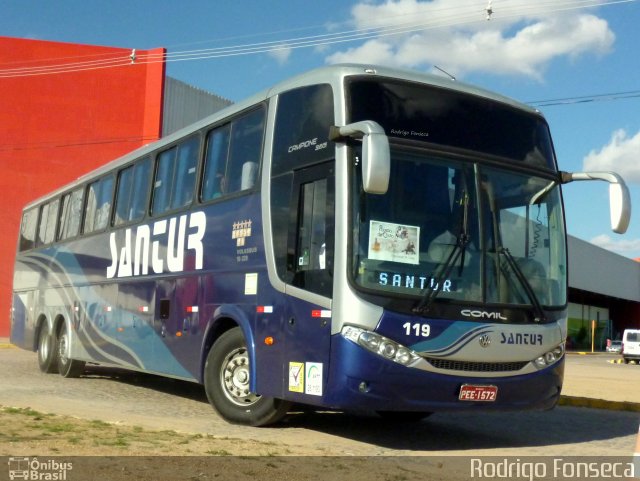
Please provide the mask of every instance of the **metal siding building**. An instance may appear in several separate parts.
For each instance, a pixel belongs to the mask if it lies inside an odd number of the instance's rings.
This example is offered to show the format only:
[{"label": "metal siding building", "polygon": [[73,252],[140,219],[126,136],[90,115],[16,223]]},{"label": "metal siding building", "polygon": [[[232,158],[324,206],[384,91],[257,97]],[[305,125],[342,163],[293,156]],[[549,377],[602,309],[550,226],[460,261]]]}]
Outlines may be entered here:
[{"label": "metal siding building", "polygon": [[232,102],[223,98],[187,84],[179,80],[170,77],[166,77],[165,82],[163,110],[163,124],[162,133],[163,137],[175,132],[182,128],[206,117],[232,104]]},{"label": "metal siding building", "polygon": [[[0,188],[4,196],[0,217],[3,228],[0,249],[0,337],[8,336],[14,261],[22,209],[25,204],[120,156],[154,141],[169,133],[215,112],[231,102],[167,77],[164,62],[131,62],[131,49],[0,37],[0,63],[17,68],[31,69],[52,64],[62,65],[67,72],[47,75],[8,75],[0,79]],[[117,67],[88,70],[76,68],[72,64],[89,59],[107,60],[118,63]],[[137,58],[164,56],[165,49],[160,48],[148,51],[136,50]]]}]

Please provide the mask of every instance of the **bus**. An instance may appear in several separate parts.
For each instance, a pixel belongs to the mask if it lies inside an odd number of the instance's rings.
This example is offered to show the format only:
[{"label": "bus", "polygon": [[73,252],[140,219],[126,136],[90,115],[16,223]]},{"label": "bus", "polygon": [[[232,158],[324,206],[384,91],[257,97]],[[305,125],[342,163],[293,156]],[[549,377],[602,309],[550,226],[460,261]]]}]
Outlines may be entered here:
[{"label": "bus", "polygon": [[291,79],[112,162],[24,207],[17,249],[11,315],[11,343],[36,352],[41,372],[81,377],[87,364],[98,364],[201,383],[213,408],[228,422],[258,426],[278,422],[293,405],[374,413],[400,421],[417,421],[437,411],[551,409],[558,401],[562,387],[567,323],[567,254],[561,185],[576,180],[600,179],[609,182],[612,229],[624,233],[630,218],[629,194],[623,180],[614,173],[571,173],[559,171],[547,123],[538,111],[499,95],[441,77],[382,67],[350,64],[323,67]]}]

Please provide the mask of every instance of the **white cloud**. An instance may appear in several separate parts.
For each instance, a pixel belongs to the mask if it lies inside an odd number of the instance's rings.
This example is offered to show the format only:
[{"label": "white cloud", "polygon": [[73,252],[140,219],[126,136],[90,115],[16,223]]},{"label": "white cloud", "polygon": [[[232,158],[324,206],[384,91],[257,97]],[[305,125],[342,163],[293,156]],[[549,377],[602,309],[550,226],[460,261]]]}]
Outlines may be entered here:
[{"label": "white cloud", "polygon": [[268,51],[268,55],[276,60],[278,64],[282,65],[287,62],[293,49],[285,44],[277,46],[272,50]]},{"label": "white cloud", "polygon": [[590,242],[593,244],[611,251],[617,252],[623,254],[634,252],[640,252],[640,239],[625,239],[615,240],[605,234],[602,234],[591,239]]},{"label": "white cloud", "polygon": [[583,159],[583,169],[589,171],[614,171],[620,174],[627,182],[640,183],[640,131],[630,137],[624,129],[619,129],[613,133],[610,142],[598,151],[593,150]]},{"label": "white cloud", "polygon": [[611,50],[615,38],[606,21],[594,15],[571,12],[551,12],[548,1],[539,6],[529,0],[515,0],[501,9],[495,6],[491,21],[485,21],[485,13],[477,1],[472,4],[464,0],[386,0],[383,4],[361,3],[352,8],[353,21],[358,29],[394,26],[400,30],[415,27],[415,31],[380,37],[366,41],[362,45],[337,52],[327,57],[327,63],[352,62],[374,63],[416,68],[437,65],[458,76],[471,71],[525,76],[540,79],[548,63],[559,57],[575,58],[583,54],[604,54]]}]

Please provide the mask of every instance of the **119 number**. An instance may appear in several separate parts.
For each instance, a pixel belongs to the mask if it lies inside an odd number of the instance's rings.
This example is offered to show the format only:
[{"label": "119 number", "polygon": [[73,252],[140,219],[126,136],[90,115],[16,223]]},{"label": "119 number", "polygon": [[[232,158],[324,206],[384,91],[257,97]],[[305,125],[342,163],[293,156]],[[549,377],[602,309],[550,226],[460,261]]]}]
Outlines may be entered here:
[{"label": "119 number", "polygon": [[412,335],[423,337],[430,337],[430,325],[428,324],[412,323],[408,322],[402,325],[405,330],[405,333],[407,336]]}]

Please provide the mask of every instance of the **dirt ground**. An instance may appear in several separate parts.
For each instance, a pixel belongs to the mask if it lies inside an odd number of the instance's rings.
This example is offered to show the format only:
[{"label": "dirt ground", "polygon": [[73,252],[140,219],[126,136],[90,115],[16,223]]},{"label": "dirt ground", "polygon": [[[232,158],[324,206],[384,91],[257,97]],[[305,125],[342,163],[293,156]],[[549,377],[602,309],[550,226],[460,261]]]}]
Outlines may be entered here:
[{"label": "dirt ground", "polygon": [[[141,427],[106,423],[99,420],[89,420],[38,412],[28,408],[0,407],[0,456],[7,456],[7,464],[0,462],[0,480],[24,459],[28,467],[36,467],[37,479],[118,481],[125,480],[234,480],[252,479],[269,480],[367,480],[404,481],[429,479],[438,480],[468,479],[468,459],[458,458],[441,459],[413,457],[342,457],[339,452],[330,452],[325,449],[312,450],[286,444],[208,435],[149,430]],[[11,457],[16,453],[21,453],[21,458]]]},{"label": "dirt ground", "polygon": [[325,448],[302,447],[267,441],[261,441],[195,433],[182,433],[169,430],[155,431],[136,426],[43,413],[27,408],[0,407],[0,456],[10,456],[16,453],[56,456],[66,455],[79,456],[242,456],[323,456],[341,454]]},{"label": "dirt ground", "polygon": [[[37,409],[0,406],[0,481],[25,474],[11,470],[22,460],[32,463],[46,463],[35,476],[22,479],[49,479],[65,481],[178,480],[297,480],[379,480],[390,481],[471,479],[469,466],[472,456],[482,455],[480,439],[472,440],[476,448],[466,451],[469,456],[431,455],[412,456],[413,450],[391,456],[386,453],[399,450],[366,447],[356,450],[350,441],[350,425],[340,432],[339,440],[321,431],[303,430],[308,442],[300,443],[300,428],[296,424],[264,431],[257,429],[249,436],[237,427],[216,420],[198,389],[192,388],[151,379],[139,386],[131,381],[89,377],[64,383],[58,377],[41,375],[34,369],[33,354],[16,350],[1,361],[6,377],[0,384],[7,400],[19,397],[23,402],[8,405],[32,406]],[[640,370],[638,366],[612,365],[604,359],[574,355],[567,364],[566,393],[570,396],[595,398],[611,403],[638,401],[637,380]],[[156,409],[166,401],[176,416],[164,425],[178,430],[154,429],[157,423],[143,424],[140,416],[124,415],[122,405],[149,405]],[[578,436],[572,452],[582,452],[591,445],[592,436]],[[56,414],[45,414],[47,400],[54,397],[62,404]],[[540,441],[529,440],[529,455],[538,455],[548,444],[533,452]],[[609,436],[625,446],[618,449],[627,454],[627,429],[624,436]],[[80,394],[86,390],[94,393],[90,407]],[[631,415],[633,419],[632,438],[636,438],[638,417]],[[190,429],[178,427],[193,419],[199,423]],[[384,438],[376,432],[370,425],[366,431],[373,437]],[[213,426],[224,425],[226,430],[206,428],[205,421]],[[460,448],[469,444],[460,438],[453,444]],[[427,433],[444,433],[435,428],[421,431],[419,435]],[[74,466],[68,472],[57,468],[66,463]],[[36,383],[37,389],[28,387],[28,380]],[[162,409],[156,415],[168,420]],[[379,432],[385,431],[385,425],[380,423]],[[91,418],[101,412],[101,420]],[[8,386],[12,386],[13,397],[9,395]],[[33,399],[34,389],[41,394]],[[468,432],[458,426],[461,435]],[[563,453],[570,447],[562,445]],[[35,400],[45,401],[36,406]]]}]

